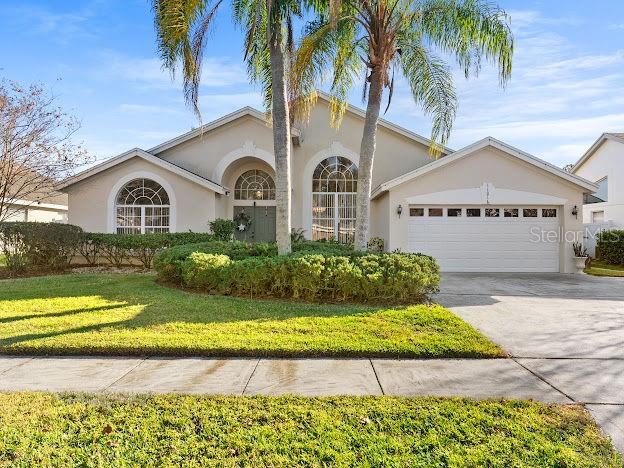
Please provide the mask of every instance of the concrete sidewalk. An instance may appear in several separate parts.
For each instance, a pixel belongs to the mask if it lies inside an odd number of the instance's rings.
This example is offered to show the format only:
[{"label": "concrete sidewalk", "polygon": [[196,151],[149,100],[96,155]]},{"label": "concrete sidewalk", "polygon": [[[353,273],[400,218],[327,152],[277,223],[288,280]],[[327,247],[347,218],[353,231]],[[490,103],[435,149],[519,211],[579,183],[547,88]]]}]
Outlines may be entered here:
[{"label": "concrete sidewalk", "polygon": [[0,391],[30,390],[51,391],[119,392],[127,393],[168,392],[197,394],[266,395],[295,394],[307,396],[342,395],[383,395],[406,396],[426,395],[443,396],[463,396],[473,398],[505,398],[532,399],[545,402],[572,403],[571,399],[511,359],[469,360],[455,359],[423,360],[357,359],[251,359],[169,358],[27,357],[0,357]]},{"label": "concrete sidewalk", "polygon": [[606,393],[603,384],[624,378],[624,361],[621,375],[605,375],[605,370],[599,360],[575,360],[566,364],[583,367],[596,376],[594,387],[580,387],[571,382],[560,381],[560,374],[553,371],[564,364],[559,360],[537,359],[446,359],[424,360],[360,359],[168,358],[30,357],[0,357],[0,391],[53,391],[144,393],[173,393],[243,395],[272,395],[293,394],[307,396],[352,395],[437,396],[449,397],[527,399],[551,403],[584,403],[605,432],[611,436],[617,449],[624,452],[624,395],[616,391]]}]

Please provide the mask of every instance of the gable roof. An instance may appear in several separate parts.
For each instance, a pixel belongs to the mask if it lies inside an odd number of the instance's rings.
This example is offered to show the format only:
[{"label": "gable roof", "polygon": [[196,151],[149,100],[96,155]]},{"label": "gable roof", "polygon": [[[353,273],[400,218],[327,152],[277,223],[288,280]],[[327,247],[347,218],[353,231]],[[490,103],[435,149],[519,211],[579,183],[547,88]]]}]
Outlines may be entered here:
[{"label": "gable roof", "polygon": [[[431,145],[431,140],[407,129],[382,118],[379,118],[378,125],[389,130],[399,134],[426,146]],[[363,119],[365,118],[366,114],[365,110],[347,103],[347,111]],[[330,102],[331,96],[326,93],[321,91],[317,91],[318,96],[325,101]],[[442,147],[442,153],[445,157],[448,154],[453,153],[454,150],[448,147]]]},{"label": "gable roof", "polygon": [[487,137],[460,150],[447,156],[425,165],[417,169],[382,184],[377,187],[371,194],[371,198],[375,198],[390,189],[405,182],[422,176],[432,171],[462,159],[486,147],[492,147],[532,165],[581,187],[588,192],[593,192],[597,190],[597,186],[583,178],[567,172],[562,169],[492,137]]},{"label": "gable roof", "polygon": [[[204,177],[157,156],[160,153],[220,127],[241,118],[248,116],[266,124],[266,114],[249,106],[242,108],[199,127],[162,143],[146,151],[139,148],[132,149],[71,177],[57,185],[55,189],[60,190],[134,157],[140,157],[146,160],[221,194],[228,193],[224,187]],[[405,128],[381,118],[380,117],[378,125],[389,130],[428,147],[432,141]],[[347,112],[364,119],[366,114],[364,110],[348,104]],[[319,91],[317,96],[328,103],[331,98],[325,93]],[[443,157],[454,151],[447,147],[442,147]],[[291,130],[294,137],[299,134],[299,130],[293,127]]]},{"label": "gable roof", "polygon": [[605,141],[610,140],[616,141],[624,144],[624,133],[603,133],[593,144],[587,151],[575,164],[572,169],[573,173],[577,171],[583,164],[593,156],[598,149]]},{"label": "gable roof", "polygon": [[[156,155],[162,152],[213,130],[245,116],[250,116],[266,124],[266,114],[249,106],[242,108],[174,138],[147,150],[147,152]],[[380,126],[426,146],[431,145],[431,140],[384,119],[380,118],[378,124]],[[347,106],[347,112],[364,119],[366,114],[364,110],[349,104]],[[328,94],[318,90],[317,94],[319,98],[329,103],[331,98]],[[453,150],[447,147],[442,147],[442,155],[452,154]],[[296,127],[291,127],[291,131],[294,137],[299,131]]]},{"label": "gable roof", "polygon": [[252,117],[266,123],[266,117],[264,113],[251,107],[247,106],[201,126],[197,128],[164,142],[148,150],[147,152],[155,155],[183,143],[196,137],[220,127],[240,118],[247,116]]},{"label": "gable roof", "polygon": [[105,161],[95,166],[77,174],[63,181],[55,187],[59,191],[78,182],[135,157],[139,157],[164,169],[174,173],[186,179],[196,183],[213,191],[220,194],[226,194],[227,190],[220,185],[206,178],[181,167],[138,148],[133,149]]}]

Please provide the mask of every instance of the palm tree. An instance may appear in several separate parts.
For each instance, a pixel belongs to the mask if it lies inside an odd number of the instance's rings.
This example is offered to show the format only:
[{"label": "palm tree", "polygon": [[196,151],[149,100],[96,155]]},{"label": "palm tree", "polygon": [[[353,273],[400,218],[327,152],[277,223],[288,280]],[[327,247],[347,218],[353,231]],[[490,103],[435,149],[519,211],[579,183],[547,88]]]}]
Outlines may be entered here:
[{"label": "palm tree", "polygon": [[498,65],[499,80],[502,86],[510,78],[512,66],[513,40],[506,13],[490,3],[479,0],[342,0],[331,1],[319,10],[320,17],[308,24],[306,34],[300,45],[292,72],[296,89],[303,95],[312,94],[315,86],[322,82],[328,68],[333,67],[330,91],[331,99],[332,123],[338,126],[345,111],[348,92],[365,71],[363,98],[367,100],[365,121],[360,150],[355,247],[365,251],[369,235],[370,197],[376,141],[376,132],[384,91],[388,89],[387,110],[391,102],[396,74],[402,75],[409,85],[413,99],[433,119],[431,153],[437,156],[450,134],[457,108],[457,98],[449,65],[434,53],[435,49],[445,55],[454,57],[467,78],[479,72],[483,59]]},{"label": "palm tree", "polygon": [[[276,180],[276,235],[279,254],[285,254],[291,252],[291,226],[290,123],[287,77],[293,51],[293,37],[292,22],[293,16],[300,16],[300,2],[296,0],[234,0],[233,5],[235,21],[245,29],[245,58],[251,80],[262,86],[265,104],[272,116]],[[198,93],[201,76],[201,64],[206,45],[206,38],[222,0],[153,0],[158,46],[163,65],[173,73],[181,63],[185,100],[201,119],[198,103]]]}]

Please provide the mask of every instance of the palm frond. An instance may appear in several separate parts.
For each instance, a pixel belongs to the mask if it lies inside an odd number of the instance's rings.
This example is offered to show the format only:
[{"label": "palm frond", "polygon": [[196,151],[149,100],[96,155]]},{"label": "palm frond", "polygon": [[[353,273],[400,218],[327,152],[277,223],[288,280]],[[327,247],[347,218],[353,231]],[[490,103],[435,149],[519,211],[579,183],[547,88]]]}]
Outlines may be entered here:
[{"label": "palm frond", "polygon": [[200,120],[201,114],[198,103],[201,75],[202,59],[207,43],[206,38],[223,0],[217,0],[212,3],[205,0],[152,0],[158,49],[164,68],[168,69],[174,78],[177,68],[181,66],[185,101],[192,108]]},{"label": "palm frond", "polygon": [[442,147],[448,140],[456,114],[457,104],[457,98],[450,69],[444,61],[434,55],[420,43],[413,43],[402,47],[399,62],[403,73],[409,84],[414,101],[419,104],[427,115],[431,115],[433,120],[431,139],[433,143],[430,149],[433,155],[439,155]]}]

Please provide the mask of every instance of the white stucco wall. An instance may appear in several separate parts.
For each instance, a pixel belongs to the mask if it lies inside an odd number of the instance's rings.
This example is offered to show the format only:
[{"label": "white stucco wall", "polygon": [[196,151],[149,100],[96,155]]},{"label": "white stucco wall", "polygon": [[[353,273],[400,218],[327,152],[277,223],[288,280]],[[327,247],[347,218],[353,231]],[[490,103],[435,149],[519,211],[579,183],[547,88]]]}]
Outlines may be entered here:
[{"label": "white stucco wall", "polygon": [[624,144],[610,139],[607,139],[596,151],[593,155],[576,170],[574,173],[593,182],[596,182],[606,177],[608,178],[608,201],[603,203],[588,204],[583,206],[583,219],[585,223],[592,223],[592,212],[600,211],[604,211],[604,221],[611,221],[624,226]]},{"label": "white stucco wall", "polygon": [[[582,237],[582,220],[580,214],[577,219],[571,214],[573,206],[582,206],[583,190],[575,185],[506,154],[494,148],[488,147],[453,163],[446,165],[427,174],[390,189],[388,202],[389,232],[387,243],[388,250],[400,249],[407,250],[408,217],[409,205],[407,199],[414,196],[449,190],[473,189],[479,187],[488,182],[497,188],[547,195],[565,200],[560,207],[561,230],[578,239]],[[572,242],[560,242],[560,267],[562,272],[574,273]],[[403,206],[403,215],[399,218],[396,211],[399,204]]]}]

